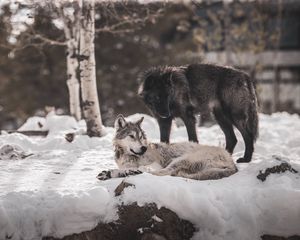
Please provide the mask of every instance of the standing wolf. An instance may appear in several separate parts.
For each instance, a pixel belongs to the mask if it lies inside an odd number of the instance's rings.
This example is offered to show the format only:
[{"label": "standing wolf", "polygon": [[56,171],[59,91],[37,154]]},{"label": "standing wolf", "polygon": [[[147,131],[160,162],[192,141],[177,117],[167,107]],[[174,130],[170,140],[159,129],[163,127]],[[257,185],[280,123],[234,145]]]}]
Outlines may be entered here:
[{"label": "standing wolf", "polygon": [[115,154],[115,160],[120,169],[100,172],[97,179],[104,180],[111,178],[137,174],[143,171],[149,172],[155,175],[166,175],[179,176],[198,180],[219,179],[234,174],[237,170],[229,153],[222,148],[211,146],[206,146],[190,142],[169,144],[161,143],[148,143],[144,132],[141,128],[142,118],[138,121],[134,123],[126,121],[122,115],[118,115],[115,124],[116,132],[114,140]]},{"label": "standing wolf", "polygon": [[237,162],[250,162],[254,149],[254,143],[258,135],[258,126],[257,101],[253,82],[246,73],[229,67],[225,67],[208,64],[194,64],[183,67],[161,67],[151,68],[140,76],[141,84],[138,92],[157,120],[160,128],[160,136],[161,142],[169,143],[170,134],[172,119],[179,116],[185,123],[190,141],[198,142],[195,123],[195,113],[204,113],[208,111],[212,111],[226,138],[226,150],[232,154],[237,142],[233,127],[234,125],[241,133],[245,143],[245,152],[243,157],[238,159]]}]

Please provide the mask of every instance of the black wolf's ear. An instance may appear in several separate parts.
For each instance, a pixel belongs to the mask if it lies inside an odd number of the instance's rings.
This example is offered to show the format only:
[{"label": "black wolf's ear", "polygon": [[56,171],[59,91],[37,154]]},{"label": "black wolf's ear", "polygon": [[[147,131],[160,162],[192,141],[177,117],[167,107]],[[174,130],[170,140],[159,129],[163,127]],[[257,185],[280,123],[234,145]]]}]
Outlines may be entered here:
[{"label": "black wolf's ear", "polygon": [[121,129],[119,128],[124,128],[127,124],[127,123],[123,115],[121,114],[119,115],[118,115],[115,121],[114,125],[116,130]]},{"label": "black wolf's ear", "polygon": [[144,117],[140,117],[142,118],[140,119],[135,123],[140,126],[144,119]]},{"label": "black wolf's ear", "polygon": [[138,96],[143,97],[144,95],[144,87],[142,83],[139,87],[138,92]]}]

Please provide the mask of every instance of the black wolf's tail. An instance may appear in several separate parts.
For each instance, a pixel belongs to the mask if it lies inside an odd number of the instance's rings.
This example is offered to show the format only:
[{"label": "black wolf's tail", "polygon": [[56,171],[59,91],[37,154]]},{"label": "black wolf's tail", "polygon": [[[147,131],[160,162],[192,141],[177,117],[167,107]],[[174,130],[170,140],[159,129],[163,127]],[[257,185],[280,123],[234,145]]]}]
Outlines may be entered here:
[{"label": "black wolf's tail", "polygon": [[248,114],[247,127],[248,132],[252,134],[254,140],[256,140],[258,138],[259,134],[259,128],[258,109],[258,103],[256,95],[255,86],[255,84],[249,76],[247,74],[247,83],[251,98],[251,102],[250,106],[248,110]]}]

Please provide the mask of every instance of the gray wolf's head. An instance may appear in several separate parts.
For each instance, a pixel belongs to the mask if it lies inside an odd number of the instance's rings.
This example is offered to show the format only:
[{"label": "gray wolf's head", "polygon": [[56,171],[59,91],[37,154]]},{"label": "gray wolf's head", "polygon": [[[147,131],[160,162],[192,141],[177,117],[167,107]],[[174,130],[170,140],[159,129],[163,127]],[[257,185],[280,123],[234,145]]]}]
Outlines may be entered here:
[{"label": "gray wolf's head", "polygon": [[127,122],[123,116],[122,115],[118,115],[115,121],[115,127],[116,131],[114,141],[115,146],[119,148],[124,149],[123,150],[125,154],[138,156],[142,155],[146,152],[147,148],[147,141],[146,136],[144,132],[141,128],[141,124],[144,118],[143,117],[139,120],[136,122]]},{"label": "gray wolf's head", "polygon": [[157,68],[152,68],[148,70],[144,73],[140,75],[139,79],[141,82],[138,92],[138,94],[143,100],[149,109],[155,114],[162,118],[167,118],[171,116],[170,107],[170,102],[173,96],[174,89],[172,79],[173,71],[173,67],[155,67]]}]

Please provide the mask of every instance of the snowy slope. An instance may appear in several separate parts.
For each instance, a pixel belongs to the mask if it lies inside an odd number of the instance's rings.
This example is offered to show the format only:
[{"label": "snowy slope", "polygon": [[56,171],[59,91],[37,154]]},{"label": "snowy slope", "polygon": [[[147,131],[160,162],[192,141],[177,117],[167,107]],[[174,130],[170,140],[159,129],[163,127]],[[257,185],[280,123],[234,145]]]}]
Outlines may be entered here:
[{"label": "snowy slope", "polygon": [[[197,181],[167,176],[163,177],[154,176],[145,173],[137,176],[129,177],[127,181],[133,183],[137,188],[127,188],[121,197],[113,199],[113,191],[122,179],[117,179],[101,182],[96,179],[97,174],[102,170],[116,167],[113,158],[112,140],[114,129],[106,128],[107,135],[102,138],[89,138],[85,136],[77,136],[71,144],[64,139],[64,133],[83,131],[84,123],[77,123],[72,117],[50,115],[42,119],[30,118],[21,130],[40,130],[36,125],[41,122],[43,130],[49,130],[48,138],[30,137],[19,134],[4,134],[0,136],[0,240],[8,236],[14,239],[37,239],[49,235],[59,237],[91,229],[100,221],[108,222],[117,219],[116,205],[122,202],[129,203],[137,201],[141,205],[148,202],[154,202],[175,211],[179,216],[192,222],[200,230],[192,238],[209,240],[226,239],[234,240],[245,239],[258,239],[264,234],[287,236],[296,234],[300,235],[300,175],[288,172],[269,176],[265,182],[259,181],[256,176],[260,170],[280,163],[274,156],[279,156],[292,164],[294,168],[300,171],[300,116],[283,113],[277,113],[270,116],[260,114],[260,137],[257,143],[253,161],[249,164],[238,164],[239,172],[231,177],[215,181]],[[198,128],[198,135],[201,143],[220,146],[224,146],[224,136],[218,126],[207,128]],[[152,141],[158,141],[159,133],[158,126],[153,118],[146,116],[143,127]],[[1,147],[8,144],[14,146],[26,155],[34,154],[26,158],[11,158],[2,156]],[[186,128],[174,126],[171,139],[175,141],[186,141]],[[237,133],[239,141],[234,154],[234,160],[243,155],[244,148],[241,136]],[[141,116],[137,113],[127,119],[136,119]]]}]

